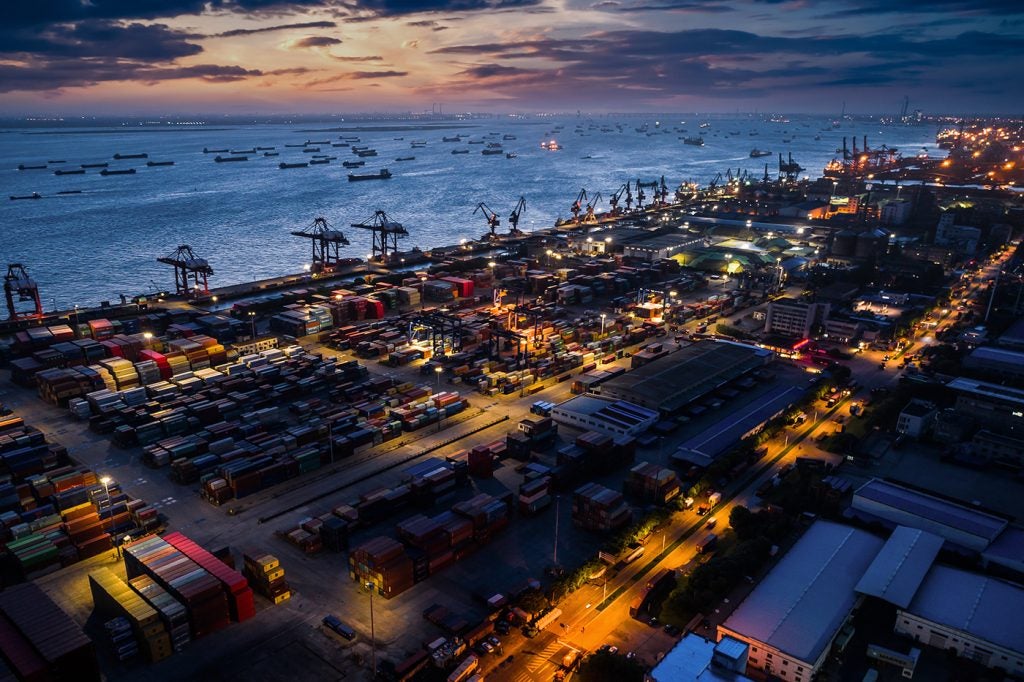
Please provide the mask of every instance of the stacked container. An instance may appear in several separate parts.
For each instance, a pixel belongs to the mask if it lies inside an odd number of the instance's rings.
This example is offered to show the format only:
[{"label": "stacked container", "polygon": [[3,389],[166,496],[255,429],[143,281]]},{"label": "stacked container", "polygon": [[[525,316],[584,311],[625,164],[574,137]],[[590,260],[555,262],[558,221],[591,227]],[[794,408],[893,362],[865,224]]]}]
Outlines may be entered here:
[{"label": "stacked container", "polygon": [[95,608],[107,619],[125,617],[131,625],[140,648],[151,662],[156,662],[168,657],[173,651],[170,638],[166,628],[155,609],[121,579],[108,569],[104,567],[89,574],[89,582]]},{"label": "stacked container", "polygon": [[392,538],[378,537],[364,543],[352,551],[349,558],[349,575],[352,580],[361,584],[372,583],[381,595],[387,598],[396,596],[413,585],[413,565],[402,544]]},{"label": "stacked container", "polygon": [[632,515],[630,508],[625,502],[622,494],[595,483],[587,483],[574,491],[572,512],[574,524],[587,530],[606,531],[619,529],[630,522]]},{"label": "stacked container", "polygon": [[624,491],[642,500],[663,505],[681,493],[681,484],[675,472],[669,469],[647,462],[639,462],[632,468],[628,477],[624,483]]},{"label": "stacked container", "polygon": [[254,551],[248,551],[243,554],[244,566],[243,570],[246,577],[255,590],[275,604],[279,604],[290,598],[291,594],[289,587],[285,579],[285,572],[276,557],[262,552]]},{"label": "stacked container", "polygon": [[165,535],[164,540],[218,579],[222,585],[227,598],[232,621],[241,622],[255,616],[255,610],[252,591],[245,577],[225,564],[203,548],[180,533],[176,532]]}]

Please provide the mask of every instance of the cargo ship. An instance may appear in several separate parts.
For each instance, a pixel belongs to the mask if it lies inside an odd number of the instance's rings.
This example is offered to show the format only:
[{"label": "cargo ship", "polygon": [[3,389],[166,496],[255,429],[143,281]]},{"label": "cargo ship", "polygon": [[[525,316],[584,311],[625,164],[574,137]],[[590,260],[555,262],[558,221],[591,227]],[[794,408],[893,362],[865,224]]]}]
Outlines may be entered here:
[{"label": "cargo ship", "polygon": [[337,148],[346,148],[350,146],[349,143],[345,142],[342,142],[338,143],[334,143],[330,146]]},{"label": "cargo ship", "polygon": [[214,160],[219,163],[228,162],[248,161],[248,156],[217,156]]},{"label": "cargo ship", "polygon": [[46,163],[51,164],[62,164],[67,162],[64,160],[50,160]]},{"label": "cargo ship", "polygon": [[81,164],[81,168],[85,169],[92,168],[106,168],[110,165],[105,162],[101,163]]},{"label": "cargo ship", "polygon": [[356,152],[356,155],[361,158],[368,157],[376,157],[378,154],[376,150],[372,149],[369,149]]},{"label": "cargo ship", "polygon": [[331,143],[330,140],[316,141],[307,140],[305,144],[307,145],[305,146],[314,145],[326,145]]},{"label": "cargo ship", "polygon": [[204,154],[213,153],[228,153],[229,149],[226,148],[222,149],[215,149],[204,147],[203,152]]},{"label": "cargo ship", "polygon": [[749,154],[750,158],[758,158],[772,155],[772,152],[769,150],[761,150],[757,148],[753,148]]},{"label": "cargo ship", "polygon": [[258,151],[272,151],[276,149],[275,147],[271,146],[269,147],[256,147],[254,148]]},{"label": "cargo ship", "polygon": [[409,156],[407,157],[399,157],[395,158],[396,162],[409,161],[415,160],[416,156]]},{"label": "cargo ship", "polygon": [[34,166],[22,164],[19,164],[18,169],[19,171],[24,170],[30,170],[45,169],[48,167],[45,165],[38,165]]},{"label": "cargo ship", "polygon": [[349,182],[366,180],[389,179],[393,177],[389,170],[385,168],[378,173],[374,174],[364,174],[360,175],[354,174],[349,174],[348,177]]},{"label": "cargo ship", "polygon": [[148,161],[146,165],[149,167],[164,166],[172,166],[176,163],[173,161]]},{"label": "cargo ship", "polygon": [[272,157],[279,156],[279,152],[273,151],[275,152],[264,152],[263,156],[266,157]]},{"label": "cargo ship", "polygon": [[303,153],[315,153],[320,151],[320,147],[310,147],[306,148],[303,148]]},{"label": "cargo ship", "polygon": [[230,153],[232,154],[236,154],[240,155],[245,154],[255,154],[257,150],[254,148],[243,150],[231,150]]},{"label": "cargo ship", "polygon": [[104,176],[117,175],[130,175],[136,173],[136,169],[132,168],[130,169],[105,169],[100,172],[100,175]]},{"label": "cargo ship", "polygon": [[65,175],[76,175],[85,174],[85,169],[75,169],[73,170],[58,170],[54,171],[54,175],[60,176]]},{"label": "cargo ship", "polygon": [[15,200],[38,199],[42,199],[42,196],[36,192],[34,192],[30,195],[20,195],[22,196],[14,195],[10,195],[10,200],[14,201]]},{"label": "cargo ship", "polygon": [[471,151],[467,149],[456,149],[451,151],[452,154],[467,154]]},{"label": "cargo ship", "polygon": [[63,195],[77,194],[81,194],[83,190],[62,190],[58,192],[58,194]]},{"label": "cargo ship", "polygon": [[428,142],[424,141],[412,141],[411,143],[411,147],[414,148],[422,148],[426,146]]},{"label": "cargo ship", "polygon": [[683,138],[683,143],[688,145],[697,146],[704,146],[704,139],[698,136],[696,137],[687,137]]},{"label": "cargo ship", "polygon": [[488,148],[481,151],[481,155],[500,155],[504,153],[501,148]]},{"label": "cargo ship", "polygon": [[505,140],[517,140],[516,136],[509,134],[505,134],[502,139]]},{"label": "cargo ship", "polygon": [[541,142],[540,147],[545,150],[554,151],[561,150],[562,146],[558,144],[556,140],[551,140],[546,142]]},{"label": "cargo ship", "polygon": [[293,163],[289,163],[283,162],[279,164],[279,169],[284,169],[299,168],[308,167],[309,164],[307,162]]},{"label": "cargo ship", "polygon": [[117,153],[112,157],[116,160],[137,159],[141,159],[148,158],[148,153],[127,154],[123,154]]},{"label": "cargo ship", "polygon": [[459,142],[461,141],[461,137],[457,135],[458,136],[450,137],[443,136],[442,139],[443,142]]},{"label": "cargo ship", "polygon": [[356,168],[361,167],[365,165],[365,161],[344,161],[342,165],[346,168]]},{"label": "cargo ship", "polygon": [[324,165],[330,163],[330,158],[315,158],[310,160],[309,165]]},{"label": "cargo ship", "polygon": [[284,146],[287,148],[303,148],[307,146],[306,144],[285,144]]}]

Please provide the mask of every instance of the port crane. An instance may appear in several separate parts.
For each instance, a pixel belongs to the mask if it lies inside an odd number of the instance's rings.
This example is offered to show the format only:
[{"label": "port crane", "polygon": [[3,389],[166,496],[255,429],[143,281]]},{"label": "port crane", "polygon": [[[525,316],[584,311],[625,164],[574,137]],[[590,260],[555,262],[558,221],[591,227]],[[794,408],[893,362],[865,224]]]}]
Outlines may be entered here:
[{"label": "port crane", "polygon": [[[8,319],[12,321],[39,319],[43,318],[43,309],[37,283],[29,275],[24,265],[17,263],[8,264],[8,271],[4,278],[4,290],[8,313]],[[19,311],[17,304],[21,302],[31,302],[35,305],[32,311]]]},{"label": "port crane", "polygon": [[485,203],[479,202],[473,213],[474,214],[481,211],[487,222],[490,234],[484,235],[484,239],[496,239],[498,235],[496,233],[501,221],[499,216],[496,213],[489,209]]},{"label": "port crane", "polygon": [[305,229],[291,232],[294,236],[310,239],[312,246],[312,257],[311,272],[318,273],[331,270],[341,261],[339,251],[342,246],[347,246],[351,243],[340,230],[333,229],[324,217],[316,217],[312,224]]},{"label": "port crane", "polygon": [[593,198],[589,199],[586,205],[586,211],[584,216],[581,221],[584,224],[597,224],[598,220],[595,214],[595,208],[602,197],[599,191]]},{"label": "port crane", "polygon": [[439,357],[444,356],[446,348],[450,348],[454,352],[461,352],[463,332],[461,318],[456,317],[439,312],[431,312],[417,315],[413,317],[409,324],[409,338],[414,338],[416,330],[424,330],[428,332],[434,356]]},{"label": "port crane", "polygon": [[492,320],[489,324],[488,338],[487,339],[488,358],[493,360],[500,358],[501,346],[501,341],[506,341],[506,347],[515,346],[515,356],[518,363],[522,358],[522,347],[528,341],[525,337],[515,332],[507,330],[498,322]]},{"label": "port crane", "polygon": [[525,198],[521,196],[515,207],[509,215],[508,220],[510,228],[510,234],[517,235],[521,233],[518,227],[519,222],[522,215],[526,208]]},{"label": "port crane", "polygon": [[573,222],[579,224],[579,215],[583,208],[584,202],[586,202],[588,198],[587,192],[585,188],[580,190],[580,191],[575,201],[572,205],[570,210],[573,216]]},{"label": "port crane", "polygon": [[640,211],[643,209],[643,205],[646,198],[646,194],[643,189],[643,185],[638,178],[635,183],[637,199],[637,210]]},{"label": "port crane", "polygon": [[613,193],[609,200],[609,204],[611,208],[610,214],[614,216],[622,215],[622,211],[619,207],[620,201],[624,201],[626,208],[626,212],[630,211],[633,200],[630,183],[628,181]]},{"label": "port crane", "polygon": [[157,258],[158,262],[173,266],[175,271],[175,283],[176,293],[183,296],[209,294],[208,277],[214,274],[213,268],[209,264],[207,260],[198,258],[190,245],[179,245],[175,251],[163,258]]},{"label": "port crane", "polygon": [[351,223],[352,227],[372,231],[372,246],[371,259],[386,263],[398,250],[398,239],[408,236],[408,232],[401,223],[393,220],[382,210],[377,209],[370,218],[358,223]]},{"label": "port crane", "polygon": [[779,155],[779,172],[780,176],[784,176],[786,180],[795,180],[800,172],[804,170],[804,168],[794,161],[790,152],[788,156],[788,161],[784,161],[781,152]]}]

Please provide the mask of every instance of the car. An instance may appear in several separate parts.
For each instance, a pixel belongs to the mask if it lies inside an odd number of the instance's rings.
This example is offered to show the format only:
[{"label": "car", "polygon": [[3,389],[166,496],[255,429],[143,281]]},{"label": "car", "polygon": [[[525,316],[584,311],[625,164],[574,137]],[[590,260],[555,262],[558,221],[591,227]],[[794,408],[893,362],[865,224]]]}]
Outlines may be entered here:
[{"label": "car", "polygon": [[636,657],[636,652],[634,651],[629,651],[626,655],[626,659],[631,661],[635,659]]},{"label": "car", "polygon": [[675,637],[681,635],[681,630],[676,625],[672,624],[666,624],[663,629],[665,633],[671,636]]},{"label": "car", "polygon": [[493,635],[488,635],[484,640],[489,643],[495,647],[500,647],[501,643],[500,639]]},{"label": "car", "polygon": [[348,640],[353,640],[355,637],[355,631],[336,616],[330,614],[323,617],[322,624],[340,636]]},{"label": "car", "polygon": [[492,644],[485,640],[479,641],[476,646],[476,650],[480,653],[485,654],[494,652],[495,648]]},{"label": "car", "polygon": [[510,631],[510,627],[507,621],[502,621],[500,620],[495,623],[495,631],[502,635],[508,635]]},{"label": "car", "polygon": [[649,626],[654,627],[658,627],[659,623],[659,622],[657,618],[652,616],[648,621],[647,620]]}]

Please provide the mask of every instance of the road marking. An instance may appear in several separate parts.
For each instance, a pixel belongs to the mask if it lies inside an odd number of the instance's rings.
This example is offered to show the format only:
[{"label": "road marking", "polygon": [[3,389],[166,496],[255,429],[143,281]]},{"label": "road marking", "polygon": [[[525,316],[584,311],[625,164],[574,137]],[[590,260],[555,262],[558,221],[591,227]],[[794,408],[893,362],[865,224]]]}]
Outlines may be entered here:
[{"label": "road marking", "polygon": [[542,651],[538,654],[535,654],[535,658],[528,664],[527,668],[529,672],[534,673],[539,669],[547,665],[549,658],[564,646],[562,643],[557,640],[550,644]]}]

